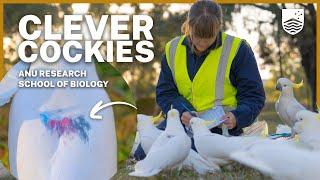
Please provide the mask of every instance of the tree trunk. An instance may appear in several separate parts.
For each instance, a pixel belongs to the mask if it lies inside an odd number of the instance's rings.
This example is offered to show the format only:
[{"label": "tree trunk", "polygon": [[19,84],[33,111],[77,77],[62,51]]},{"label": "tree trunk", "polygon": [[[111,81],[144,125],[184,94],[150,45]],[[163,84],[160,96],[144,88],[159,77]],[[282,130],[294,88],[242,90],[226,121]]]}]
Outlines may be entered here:
[{"label": "tree trunk", "polygon": [[295,44],[298,48],[300,52],[302,60],[301,62],[306,74],[308,84],[310,85],[311,93],[312,91],[311,98],[312,96],[311,106],[313,107],[313,111],[317,109],[316,104],[316,96],[317,98],[316,89],[316,40],[315,42],[316,36],[316,14],[314,6],[310,3],[307,7],[307,9],[310,13],[310,18],[305,18],[305,24],[311,25],[310,28],[306,28],[301,31],[297,36],[297,40]]}]

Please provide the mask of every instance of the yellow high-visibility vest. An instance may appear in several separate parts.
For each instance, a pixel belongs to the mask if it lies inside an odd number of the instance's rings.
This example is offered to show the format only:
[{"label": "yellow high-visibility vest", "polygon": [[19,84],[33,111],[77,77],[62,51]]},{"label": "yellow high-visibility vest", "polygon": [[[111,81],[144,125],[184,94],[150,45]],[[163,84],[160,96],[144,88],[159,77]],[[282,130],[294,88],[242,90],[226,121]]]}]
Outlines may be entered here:
[{"label": "yellow high-visibility vest", "polygon": [[165,49],[167,62],[171,70],[173,77],[178,89],[179,93],[191,103],[195,109],[199,112],[208,110],[215,106],[221,105],[227,109],[234,109],[237,105],[237,100],[236,98],[237,90],[231,83],[229,77],[232,62],[236,54],[241,43],[241,39],[222,32],[222,44],[221,46],[210,51],[200,68],[197,72],[193,80],[191,81],[188,74],[187,63],[187,57],[186,46],[182,44],[182,43],[186,36],[180,36],[173,39],[167,43]]}]

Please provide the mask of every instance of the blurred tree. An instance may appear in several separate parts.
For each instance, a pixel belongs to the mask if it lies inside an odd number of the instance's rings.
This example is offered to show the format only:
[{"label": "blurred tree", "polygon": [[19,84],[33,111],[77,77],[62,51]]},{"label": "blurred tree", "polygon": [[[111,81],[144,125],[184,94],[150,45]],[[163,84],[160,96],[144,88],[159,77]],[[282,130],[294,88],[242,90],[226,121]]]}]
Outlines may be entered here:
[{"label": "blurred tree", "polygon": [[[7,37],[11,37],[11,39],[14,39],[13,36],[18,34],[18,28],[19,22],[22,17],[26,15],[31,15],[29,14],[35,15],[41,19],[42,22],[44,19],[44,15],[52,15],[52,20],[54,25],[58,26],[62,24],[63,22],[63,18],[60,18],[65,14],[71,14],[72,12],[71,4],[36,4],[38,5],[30,4],[5,4],[4,7],[4,36]],[[34,24],[28,22],[27,27],[27,32],[31,32],[32,29],[36,27]],[[5,63],[14,63],[18,59],[13,60],[7,59],[5,57]],[[26,49],[26,55],[28,56],[32,53],[31,49]],[[11,51],[15,51],[17,47],[12,47]]]},{"label": "blurred tree", "polygon": [[[316,14],[314,5],[310,4],[295,4],[295,7],[305,8],[305,24],[304,28],[299,34],[292,36],[283,31],[281,25],[281,9],[286,8],[286,4],[249,4],[264,11],[268,11],[276,15],[267,22],[260,21],[257,30],[259,33],[260,58],[264,59],[265,64],[280,67],[275,72],[280,76],[289,75],[285,72],[290,68],[285,61],[290,60],[291,54],[297,54],[302,58],[302,65],[306,73],[307,81],[312,92],[312,100],[316,99],[315,82],[315,64],[316,60],[315,53],[315,31]],[[140,14],[146,13],[152,17],[155,25],[152,29],[155,59],[149,63],[142,63],[135,61],[132,63],[112,63],[122,74],[127,80],[137,99],[155,96],[155,86],[157,81],[160,68],[161,60],[164,50],[165,43],[174,37],[181,34],[180,28],[187,15],[187,9],[176,12],[169,11],[170,4],[154,4],[153,8],[146,11],[141,9],[139,4],[135,3],[128,5],[134,9],[133,14]],[[43,19],[45,14],[52,14],[54,23],[58,26],[63,20],[61,17],[65,14],[72,14],[71,4],[18,4],[6,4],[4,7],[4,14],[5,36],[12,38],[14,34],[18,32],[18,22],[21,17],[27,14],[34,14]],[[232,22],[232,14],[240,11],[245,5],[222,4],[223,16],[223,30],[229,29],[233,29]],[[103,14],[111,14],[109,10],[111,4],[90,4],[89,13],[93,14],[97,19]],[[270,34],[264,33],[263,25],[272,26],[274,31]],[[136,40],[132,48],[132,55],[136,54],[135,48]],[[269,43],[267,39],[273,37],[273,43]],[[28,29],[30,30],[34,27],[28,23]],[[129,24],[129,34],[132,29],[132,24]],[[10,63],[7,58],[4,63]],[[120,7],[124,4],[116,4]],[[16,50],[12,47],[12,51]],[[311,104],[315,105],[315,101]],[[277,50],[279,48],[282,50]]]},{"label": "blurred tree", "polygon": [[[62,17],[65,14],[70,14],[72,13],[71,4],[35,4],[37,5],[31,4],[18,4],[20,5],[12,4],[4,4],[4,30],[5,36],[9,36],[14,33],[17,33],[19,21],[23,16],[31,14],[38,16],[42,21],[44,19],[44,15],[52,15],[53,19],[53,24],[61,24],[64,20],[58,17]],[[31,24],[28,24],[28,29],[32,28]]]},{"label": "blurred tree", "polygon": [[[181,25],[185,20],[187,16],[187,10],[183,10],[178,12],[173,12],[169,11],[170,4],[154,4],[154,7],[147,12],[141,11],[139,4],[132,3],[131,6],[134,10],[134,14],[141,14],[146,13],[153,18],[154,25],[151,31],[154,36],[153,39],[154,48],[153,49],[155,56],[154,60],[148,63],[142,63],[135,61],[132,63],[112,63],[120,72],[122,72],[125,78],[131,80],[127,83],[129,83],[131,88],[137,99],[155,97],[155,86],[159,75],[157,71],[160,67],[162,56],[164,52],[165,43],[169,41],[176,36],[181,35]],[[231,19],[231,14],[235,9],[235,5],[223,5],[224,22],[223,29],[229,28],[230,23]],[[109,9],[104,5],[100,5],[92,4],[89,9],[90,13],[99,16],[99,14],[110,14]],[[134,42],[131,51],[133,55],[136,55],[135,46],[136,42]],[[129,34],[132,30],[132,25],[129,20]],[[119,8],[122,4],[118,4]]]},{"label": "blurred tree", "polygon": [[[294,59],[289,56],[297,52],[301,57],[301,63],[305,72],[307,80],[311,90],[311,105],[315,111],[316,109],[316,96],[317,98],[316,89],[316,12],[314,4],[294,4],[294,8],[303,8],[305,13],[304,20],[304,27],[302,31],[295,35],[291,35],[285,32],[282,28],[281,10],[287,8],[286,4],[271,4],[267,5],[253,4],[253,6],[263,10],[269,11],[276,15],[274,17],[270,22],[261,22],[260,26],[265,23],[267,23],[275,28],[274,29],[272,36],[280,49],[274,55],[275,51],[274,46],[268,46],[266,42],[266,37],[262,34],[263,29],[259,29],[262,36],[260,36],[260,44],[259,42],[261,52],[260,56],[264,59],[266,64],[278,64],[279,68],[280,76],[284,76],[286,68],[284,65],[285,64],[284,60],[290,60]],[[286,74],[288,76],[296,70],[291,68],[293,67],[287,66],[290,70]],[[285,46],[282,44],[288,44]]]}]

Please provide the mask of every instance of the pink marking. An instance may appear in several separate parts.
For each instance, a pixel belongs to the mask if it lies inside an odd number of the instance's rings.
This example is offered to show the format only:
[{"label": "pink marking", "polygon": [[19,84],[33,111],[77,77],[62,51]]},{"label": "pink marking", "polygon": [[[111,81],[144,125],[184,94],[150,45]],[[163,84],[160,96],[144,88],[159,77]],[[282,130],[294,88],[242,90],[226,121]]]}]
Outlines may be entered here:
[{"label": "pink marking", "polygon": [[[89,137],[87,133],[91,128],[90,125],[83,116],[79,116],[74,118],[64,117],[60,118],[62,119],[55,117],[57,116],[48,112],[40,113],[40,117],[42,118],[42,121],[48,129],[52,132],[56,132],[59,136],[59,137],[65,133],[72,136],[73,133],[78,134],[82,140],[86,141],[85,142],[89,140]],[[55,119],[51,119],[50,116],[54,116]]]},{"label": "pink marking", "polygon": [[58,125],[58,121],[56,120],[50,120],[49,123],[50,127],[53,129]]},{"label": "pink marking", "polygon": [[62,128],[69,127],[71,124],[71,120],[70,119],[65,117],[66,118],[63,118],[60,122],[60,124]]}]

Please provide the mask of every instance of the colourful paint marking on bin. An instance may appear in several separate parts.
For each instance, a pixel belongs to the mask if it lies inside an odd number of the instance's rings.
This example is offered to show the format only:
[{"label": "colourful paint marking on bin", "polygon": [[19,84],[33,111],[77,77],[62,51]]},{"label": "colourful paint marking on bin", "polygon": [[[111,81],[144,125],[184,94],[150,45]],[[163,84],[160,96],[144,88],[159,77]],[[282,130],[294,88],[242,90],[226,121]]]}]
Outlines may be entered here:
[{"label": "colourful paint marking on bin", "polygon": [[82,115],[75,117],[61,117],[57,114],[52,112],[41,112],[40,115],[41,120],[48,130],[49,130],[53,133],[57,133],[59,137],[65,134],[67,135],[72,134],[80,135],[79,136],[84,142],[88,142],[89,139],[88,132],[91,128],[90,124],[86,120]]}]

